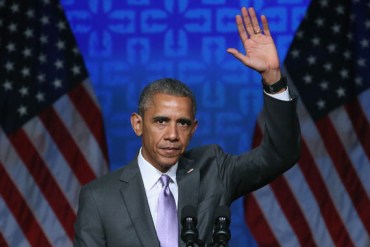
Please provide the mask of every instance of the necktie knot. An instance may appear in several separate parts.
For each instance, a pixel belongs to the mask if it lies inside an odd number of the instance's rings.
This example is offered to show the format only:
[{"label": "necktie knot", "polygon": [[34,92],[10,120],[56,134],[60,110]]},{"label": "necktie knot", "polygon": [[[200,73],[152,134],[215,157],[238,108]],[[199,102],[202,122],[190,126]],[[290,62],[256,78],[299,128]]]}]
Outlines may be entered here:
[{"label": "necktie knot", "polygon": [[160,180],[162,184],[162,186],[167,187],[168,187],[169,183],[170,183],[171,179],[168,175],[163,174],[160,178]]}]

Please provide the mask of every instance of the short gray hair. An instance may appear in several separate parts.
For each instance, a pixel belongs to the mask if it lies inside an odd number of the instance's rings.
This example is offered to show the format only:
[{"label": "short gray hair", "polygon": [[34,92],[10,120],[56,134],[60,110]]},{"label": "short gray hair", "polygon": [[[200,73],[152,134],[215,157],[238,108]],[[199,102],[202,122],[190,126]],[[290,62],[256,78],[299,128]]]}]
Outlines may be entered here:
[{"label": "short gray hair", "polygon": [[144,116],[144,113],[152,99],[154,95],[159,94],[164,94],[181,97],[186,97],[190,99],[192,103],[194,118],[196,114],[196,101],[195,97],[189,87],[182,82],[176,79],[168,78],[164,78],[154,81],[146,86],[142,91],[140,95],[138,107],[138,113],[142,116]]}]

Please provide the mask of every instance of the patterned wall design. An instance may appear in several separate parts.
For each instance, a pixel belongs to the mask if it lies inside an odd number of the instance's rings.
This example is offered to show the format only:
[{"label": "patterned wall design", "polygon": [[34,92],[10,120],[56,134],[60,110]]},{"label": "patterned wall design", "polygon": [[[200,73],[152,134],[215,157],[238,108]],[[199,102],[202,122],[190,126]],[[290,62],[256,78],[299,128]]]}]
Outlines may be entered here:
[{"label": "patterned wall design", "polygon": [[[262,93],[259,74],[243,66],[225,50],[229,47],[241,48],[234,20],[242,6],[254,6],[258,14],[263,14],[267,16],[282,62],[293,38],[294,33],[305,13],[309,0],[248,0],[244,1],[222,0],[200,0],[196,1],[182,0],[61,0],[81,50],[103,112],[107,136],[111,168],[113,170],[126,164],[135,156],[140,146],[140,139],[134,135],[129,122],[130,114],[136,110],[139,92],[149,82],[162,77],[174,77],[188,84],[195,92],[198,102],[198,114],[199,126],[191,144],[195,146],[211,143],[218,143],[228,152],[238,154],[250,148],[254,125],[262,106]],[[239,199],[232,207],[232,235],[231,246],[254,246],[253,240],[249,235],[243,221],[243,210]]]}]

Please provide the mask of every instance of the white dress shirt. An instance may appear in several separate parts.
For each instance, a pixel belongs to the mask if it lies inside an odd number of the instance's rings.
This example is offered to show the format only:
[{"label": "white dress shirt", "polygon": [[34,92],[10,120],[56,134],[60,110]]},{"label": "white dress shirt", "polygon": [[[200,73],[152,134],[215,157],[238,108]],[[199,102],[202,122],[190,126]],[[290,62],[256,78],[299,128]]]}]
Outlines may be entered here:
[{"label": "white dress shirt", "polygon": [[[159,194],[162,188],[162,184],[159,180],[163,173],[158,170],[147,161],[143,158],[141,148],[138,157],[138,163],[140,171],[143,181],[147,199],[152,217],[155,226],[156,228],[157,211]],[[176,174],[178,163],[177,163],[171,167],[168,172],[164,173],[171,178],[172,182],[170,182],[169,186],[172,193],[174,197],[176,204],[176,208],[178,204],[178,187],[176,179]]]}]

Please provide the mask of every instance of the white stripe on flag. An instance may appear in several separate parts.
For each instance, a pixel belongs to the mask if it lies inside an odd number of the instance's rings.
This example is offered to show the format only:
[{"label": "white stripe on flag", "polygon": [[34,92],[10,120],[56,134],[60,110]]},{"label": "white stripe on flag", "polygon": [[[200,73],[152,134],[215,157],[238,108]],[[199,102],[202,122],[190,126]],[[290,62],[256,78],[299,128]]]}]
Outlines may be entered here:
[{"label": "white stripe on flag", "polygon": [[[367,166],[362,164],[370,164],[370,163],[361,144],[358,140],[357,136],[352,124],[346,111],[342,108],[337,109],[329,114],[331,121],[335,127],[338,135],[350,159],[354,169],[361,182],[365,188],[370,188],[370,176],[369,178],[370,170],[370,165]],[[367,189],[367,195],[370,196],[370,191]]]},{"label": "white stripe on flag", "polygon": [[370,99],[369,101],[370,95],[370,90],[366,90],[358,96],[359,101],[362,106],[363,111],[366,117],[367,117],[367,121],[370,122]]},{"label": "white stripe on flag", "polygon": [[334,243],[333,243],[327,228],[320,212],[320,209],[311,190],[304,177],[298,165],[285,172],[284,176],[298,203],[301,209],[302,214],[303,213],[312,233],[315,243],[327,247],[334,246]]},{"label": "white stripe on flag", "polygon": [[295,247],[300,245],[296,235],[290,233],[294,232],[290,224],[287,220],[284,213],[281,209],[279,202],[276,200],[275,195],[271,189],[270,185],[266,185],[253,193],[254,196],[258,205],[265,217],[276,238],[281,246],[288,247]]},{"label": "white stripe on flag", "polygon": [[[0,223],[1,233],[7,242],[8,245],[12,247],[13,246],[19,246],[26,247],[30,246],[26,238],[21,230],[18,226],[16,219],[14,219],[12,212],[9,210],[6,204],[3,200],[1,196],[0,197]],[[13,236],[18,236],[16,237]]]},{"label": "white stripe on flag", "polygon": [[101,149],[95,138],[91,133],[88,126],[87,126],[74,106],[74,105],[67,96],[63,96],[54,104],[54,108],[57,113],[66,127],[74,141],[80,150],[84,157],[96,176],[97,178],[103,174],[107,173],[108,169],[107,161],[105,160]]},{"label": "white stripe on flag", "polygon": [[61,153],[53,140],[38,117],[37,116],[22,127],[32,143],[45,164],[53,175],[53,179],[57,182],[62,192],[65,196],[76,214],[77,212],[77,207],[79,192],[76,188],[80,188],[81,186],[75,175]]},{"label": "white stripe on flag", "polygon": [[90,80],[90,78],[85,79],[82,83],[82,85],[92,100],[95,104],[98,109],[101,110],[101,108],[94,91],[92,87],[93,83]]}]

